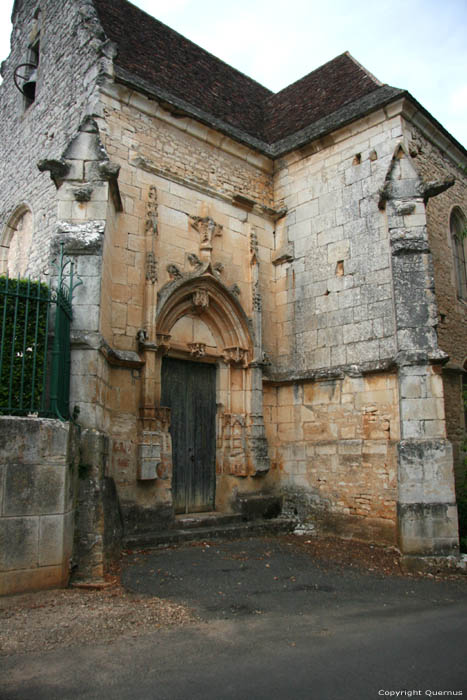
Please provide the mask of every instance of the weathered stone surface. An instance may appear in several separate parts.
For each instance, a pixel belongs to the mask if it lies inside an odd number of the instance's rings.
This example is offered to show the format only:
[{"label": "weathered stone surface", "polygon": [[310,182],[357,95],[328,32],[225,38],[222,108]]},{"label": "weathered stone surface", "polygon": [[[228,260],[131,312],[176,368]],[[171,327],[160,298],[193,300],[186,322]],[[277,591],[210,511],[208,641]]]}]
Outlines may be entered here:
[{"label": "weathered stone surface", "polygon": [[0,416],[0,463],[7,464],[12,461],[12,454],[17,462],[24,464],[33,464],[57,461],[62,464],[68,460],[69,425],[53,419],[9,417]]},{"label": "weathered stone surface", "polygon": [[[86,575],[102,575],[107,550],[116,551],[121,533],[120,500],[127,529],[166,527],[172,517],[172,450],[168,415],[160,405],[163,354],[185,358],[217,365],[216,507],[228,511],[236,494],[275,493],[286,487],[289,506],[320,519],[323,528],[362,533],[390,542],[397,527],[396,503],[448,503],[450,461],[448,448],[433,448],[444,440],[446,422],[459,447],[462,435],[461,378],[444,380],[445,393],[434,381],[435,369],[454,350],[459,368],[465,360],[465,312],[453,287],[452,251],[446,227],[453,206],[467,207],[465,184],[451,181],[465,155],[429,119],[430,141],[405,120],[417,121],[412,100],[393,88],[381,87],[272,146],[244,134],[199,111],[180,98],[157,92],[162,103],[150,98],[156,87],[112,65],[117,49],[107,39],[91,1],[69,3],[43,0],[43,50],[64,59],[41,72],[36,101],[26,111],[9,79],[0,86],[0,142],[5,153],[0,218],[13,232],[12,208],[29,202],[32,233],[28,273],[43,270],[62,243],[83,283],[74,293],[71,396],[82,426],[99,432],[83,436],[78,558]],[[33,429],[27,442],[25,431],[11,443],[0,434],[0,455],[4,454],[3,508],[37,508],[31,494],[23,503],[17,494],[42,491],[41,503],[49,498],[39,474],[59,462],[59,437],[51,458]],[[16,3],[12,54],[5,64],[6,77],[28,49],[33,2]],[[160,455],[138,450],[146,431],[161,434]],[[74,479],[67,477],[62,485],[65,519],[70,519]],[[420,443],[421,456],[402,448],[397,484],[397,441]],[[138,466],[149,466],[154,479],[138,482]],[[194,280],[211,285],[208,291],[201,286],[183,292]],[[52,173],[56,187],[35,166]],[[450,144],[444,155],[434,143]],[[0,252],[11,245],[3,236]],[[10,464],[22,465],[12,477]],[[454,396],[456,412],[447,406]],[[431,249],[438,264],[433,272]],[[55,555],[44,551],[44,562]]]},{"label": "weathered stone surface", "polygon": [[38,515],[64,512],[66,492],[66,476],[67,464],[50,466],[43,464],[36,465],[34,464],[8,464],[5,482],[5,504],[4,515],[8,516],[19,515]]},{"label": "weathered stone surface", "polygon": [[0,518],[3,514],[4,496],[4,482],[6,470],[6,466],[2,464],[0,464]]},{"label": "weathered stone surface", "polygon": [[44,566],[61,565],[63,560],[64,552],[65,519],[60,515],[42,516],[39,520],[39,566]]},{"label": "weathered stone surface", "polygon": [[101,220],[95,220],[77,224],[64,221],[58,222],[56,228],[57,232],[52,245],[52,250],[57,253],[60,248],[60,243],[64,244],[64,253],[73,255],[78,253],[81,254],[93,255],[101,251],[103,243],[103,236],[105,228],[105,221]]},{"label": "weathered stone surface", "polygon": [[[11,593],[56,585],[65,585],[68,579],[74,526],[74,507],[76,488],[76,455],[77,431],[75,427],[57,420],[33,418],[14,418],[0,417],[0,458],[4,463],[0,465],[0,475],[3,492],[3,508],[0,512],[0,593]],[[15,463],[9,450],[14,450],[14,456],[24,461]],[[9,440],[9,448],[4,440]]]},{"label": "weathered stone surface", "polygon": [[402,553],[409,555],[448,555],[458,553],[458,530],[457,509],[455,504],[437,503],[412,503],[398,505],[399,545]]},{"label": "weathered stone surface", "polygon": [[241,513],[244,520],[252,520],[260,518],[269,519],[277,517],[282,513],[282,497],[277,495],[272,495],[257,493],[255,494],[247,494],[237,495],[234,505],[234,511]]},{"label": "weathered stone surface", "polygon": [[37,567],[39,562],[39,553],[38,549],[39,533],[39,517],[9,517],[0,519],[0,571],[9,571],[19,569],[28,569]]},{"label": "weathered stone surface", "polygon": [[174,521],[174,514],[173,507],[169,505],[157,505],[153,507],[143,507],[133,503],[128,503],[122,502],[121,505],[124,533],[125,537],[135,534],[140,534],[167,530]]}]

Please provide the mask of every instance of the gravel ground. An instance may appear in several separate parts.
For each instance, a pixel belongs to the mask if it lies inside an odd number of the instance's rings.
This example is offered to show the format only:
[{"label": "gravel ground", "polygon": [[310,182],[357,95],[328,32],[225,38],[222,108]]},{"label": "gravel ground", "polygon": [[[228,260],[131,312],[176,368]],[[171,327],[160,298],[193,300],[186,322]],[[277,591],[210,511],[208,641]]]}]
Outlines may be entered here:
[{"label": "gravel ground", "polygon": [[136,637],[153,632],[158,629],[193,623],[196,619],[187,607],[154,597],[149,597],[128,593],[117,582],[104,590],[85,590],[74,588],[36,592],[0,598],[0,656],[50,650],[88,643],[99,643],[113,640],[120,636]]}]

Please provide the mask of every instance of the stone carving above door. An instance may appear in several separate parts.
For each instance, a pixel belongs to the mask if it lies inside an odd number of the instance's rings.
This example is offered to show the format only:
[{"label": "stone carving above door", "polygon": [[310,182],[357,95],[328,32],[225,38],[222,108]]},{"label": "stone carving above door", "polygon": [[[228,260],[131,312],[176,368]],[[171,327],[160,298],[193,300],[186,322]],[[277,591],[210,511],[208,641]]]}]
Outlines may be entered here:
[{"label": "stone carving above door", "polygon": [[208,290],[203,288],[199,288],[193,293],[192,302],[195,312],[201,313],[207,309],[209,305],[209,294]]},{"label": "stone carving above door", "polygon": [[202,260],[207,261],[211,261],[214,238],[222,235],[223,226],[217,223],[209,216],[202,217],[196,216],[190,216],[190,225],[200,234],[200,245],[199,249]]},{"label": "stone carving above door", "polygon": [[206,352],[206,343],[194,342],[192,343],[188,343],[188,348],[189,346],[191,356],[198,358],[203,357],[205,356]]}]

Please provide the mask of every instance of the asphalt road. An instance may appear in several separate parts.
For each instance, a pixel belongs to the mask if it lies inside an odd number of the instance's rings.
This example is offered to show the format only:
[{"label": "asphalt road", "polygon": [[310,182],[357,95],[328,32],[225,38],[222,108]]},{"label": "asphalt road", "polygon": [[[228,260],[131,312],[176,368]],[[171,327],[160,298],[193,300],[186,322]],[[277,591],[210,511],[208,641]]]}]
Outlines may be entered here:
[{"label": "asphalt road", "polygon": [[6,658],[1,660],[0,693],[1,700],[63,700],[74,699],[155,700],[292,699],[301,700],[360,700],[396,697],[395,691],[413,691],[409,697],[436,697],[440,690],[467,697],[467,579],[459,582],[387,577],[314,562],[302,552],[279,538],[219,543],[209,547],[189,546],[128,557],[122,579],[130,589],[190,604],[202,619],[199,624],[136,638],[115,640],[112,644],[73,648]]}]

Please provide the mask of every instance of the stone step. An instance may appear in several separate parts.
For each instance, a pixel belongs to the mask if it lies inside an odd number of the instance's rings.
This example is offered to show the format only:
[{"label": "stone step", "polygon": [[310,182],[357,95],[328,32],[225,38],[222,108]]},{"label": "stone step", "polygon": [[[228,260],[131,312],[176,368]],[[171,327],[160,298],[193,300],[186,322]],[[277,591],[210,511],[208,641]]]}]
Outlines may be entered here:
[{"label": "stone step", "polygon": [[128,536],[124,538],[123,545],[125,549],[149,549],[191,541],[208,541],[222,539],[239,539],[249,537],[275,535],[290,532],[296,527],[296,520],[279,517],[268,520],[240,521],[209,526],[180,528],[175,526],[172,529],[160,532],[149,532],[142,534]]},{"label": "stone step", "polygon": [[194,528],[215,527],[238,523],[241,523],[244,519],[241,513],[231,514],[226,514],[216,511],[212,511],[208,512],[182,514],[176,515],[174,523],[172,527],[177,530],[182,530]]}]

